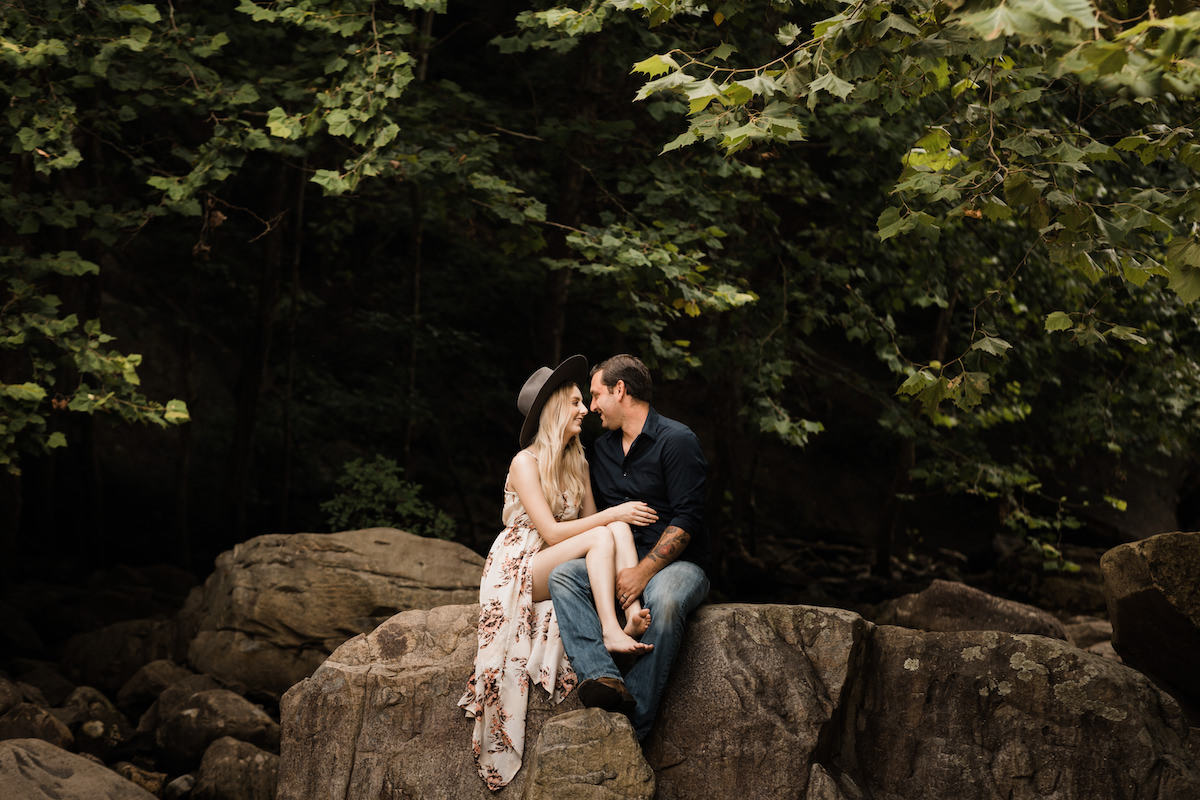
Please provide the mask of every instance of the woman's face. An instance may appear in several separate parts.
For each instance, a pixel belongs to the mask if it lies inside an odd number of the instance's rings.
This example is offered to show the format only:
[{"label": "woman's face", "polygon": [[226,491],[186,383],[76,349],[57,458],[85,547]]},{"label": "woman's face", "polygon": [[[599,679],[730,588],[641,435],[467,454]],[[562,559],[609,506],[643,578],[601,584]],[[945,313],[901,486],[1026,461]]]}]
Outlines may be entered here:
[{"label": "woman's face", "polygon": [[564,438],[567,442],[573,437],[579,435],[582,430],[582,421],[588,412],[587,406],[583,401],[581,391],[577,386],[573,386],[568,397],[566,413],[567,417],[564,433]]}]

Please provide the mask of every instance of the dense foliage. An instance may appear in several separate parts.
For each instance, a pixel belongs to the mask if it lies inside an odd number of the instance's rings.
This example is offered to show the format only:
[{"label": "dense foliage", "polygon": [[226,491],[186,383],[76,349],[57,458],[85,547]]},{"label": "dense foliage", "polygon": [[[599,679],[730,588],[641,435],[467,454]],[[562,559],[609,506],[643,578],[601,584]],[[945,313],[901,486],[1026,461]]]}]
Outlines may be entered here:
[{"label": "dense foliage", "polygon": [[[320,528],[345,463],[344,487],[369,485],[362,466],[383,455],[399,466],[376,483],[427,491],[471,546],[485,547],[497,523],[496,500],[517,427],[512,395],[529,370],[569,353],[640,352],[657,371],[667,412],[693,423],[713,455],[712,508],[724,558],[744,557],[764,537],[847,535],[876,542],[883,570],[896,543],[969,521],[983,544],[1000,524],[1054,544],[1098,502],[1122,507],[1120,475],[1149,463],[1170,463],[1178,487],[1197,437],[1196,299],[1200,294],[1196,51],[1200,14],[1189,7],[1086,0],[729,2],[585,0],[570,5],[432,0],[245,0],[199,9],[173,3],[14,1],[0,9],[0,87],[11,99],[0,127],[7,153],[0,164],[0,251],[5,277],[0,358],[0,459],[10,472],[5,497],[24,500],[23,532],[62,532],[99,519],[48,510],[71,492],[174,537],[151,548],[193,561],[256,532]],[[90,422],[98,412],[182,427],[140,434]],[[112,486],[140,502],[114,504]],[[871,509],[844,515],[820,505]]]}]

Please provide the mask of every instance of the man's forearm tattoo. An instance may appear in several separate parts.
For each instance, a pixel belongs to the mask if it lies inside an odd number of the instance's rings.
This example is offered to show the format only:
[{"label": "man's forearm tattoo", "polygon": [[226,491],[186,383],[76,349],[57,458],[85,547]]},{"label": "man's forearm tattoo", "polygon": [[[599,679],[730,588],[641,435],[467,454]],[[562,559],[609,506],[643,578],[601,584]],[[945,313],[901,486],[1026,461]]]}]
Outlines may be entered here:
[{"label": "man's forearm tattoo", "polygon": [[669,563],[675,560],[686,547],[690,541],[690,534],[675,525],[667,527],[652,551],[647,556],[647,560],[654,562],[662,562]]}]

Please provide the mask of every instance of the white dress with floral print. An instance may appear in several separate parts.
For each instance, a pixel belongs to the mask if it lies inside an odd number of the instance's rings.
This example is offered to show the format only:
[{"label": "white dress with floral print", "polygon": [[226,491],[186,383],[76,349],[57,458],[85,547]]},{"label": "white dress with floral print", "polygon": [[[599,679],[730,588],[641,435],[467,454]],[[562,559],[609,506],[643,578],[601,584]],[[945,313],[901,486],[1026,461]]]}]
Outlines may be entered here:
[{"label": "white dress with floral print", "polygon": [[[474,719],[473,749],[479,772],[489,788],[496,791],[509,783],[521,767],[530,681],[543,687],[557,704],[575,687],[576,678],[563,648],[552,601],[532,602],[532,558],[545,544],[506,477],[503,521],[506,526],[495,541],[486,560],[480,586],[480,611],[475,669],[458,704]],[[561,521],[577,518],[579,508],[570,505],[556,518]]]}]

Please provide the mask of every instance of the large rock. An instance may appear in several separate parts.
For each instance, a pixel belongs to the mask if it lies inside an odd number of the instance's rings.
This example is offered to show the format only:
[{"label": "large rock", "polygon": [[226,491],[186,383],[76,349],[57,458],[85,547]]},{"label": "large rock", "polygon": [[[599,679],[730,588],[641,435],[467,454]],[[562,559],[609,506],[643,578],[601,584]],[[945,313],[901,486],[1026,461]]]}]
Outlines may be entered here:
[{"label": "large rock", "polygon": [[991,630],[1022,634],[1033,634],[1066,640],[1068,635],[1063,623],[1050,613],[1033,606],[997,597],[965,584],[935,579],[925,590],[882,603],[872,615],[872,620],[879,625],[894,625],[928,631],[950,631]]},{"label": "large rock", "polygon": [[643,756],[634,728],[625,717],[595,709],[584,709],[553,717],[544,725],[534,746],[526,752],[527,780],[522,800],[652,800],[655,790],[655,775]]},{"label": "large rock", "polygon": [[1113,627],[1112,644],[1117,653],[1129,664],[1158,679],[1195,714],[1200,715],[1200,683],[1196,680],[1200,669],[1200,533],[1165,533],[1141,541],[1118,546],[1105,553],[1101,560],[1110,617]]},{"label": "large rock", "polygon": [[647,759],[659,772],[658,797],[783,797],[805,785],[811,764],[818,760],[818,743],[835,728],[848,684],[861,670],[869,624],[857,614],[843,610],[798,606],[729,604],[703,607],[691,618],[686,643],[665,694],[656,727],[646,744]]},{"label": "large rock", "polygon": [[230,690],[217,687],[209,676],[196,675],[182,680],[165,690],[139,723],[138,733],[151,734],[163,764],[177,772],[196,767],[211,744],[221,738],[228,736],[247,742],[265,750],[276,750],[279,745],[280,730],[278,725],[262,708]]},{"label": "large rock", "polygon": [[[1196,749],[1176,703],[1138,672],[1051,638],[984,631],[933,633],[872,624],[849,612],[812,607],[733,604],[703,607],[689,621],[688,636],[651,734],[642,747],[657,776],[656,798],[797,797],[806,800],[943,800],[1053,797],[1057,800],[1193,800],[1200,795]],[[342,645],[314,674],[283,697],[279,800],[366,798],[489,798],[470,756],[470,725],[455,705],[473,665],[477,608],[472,605],[407,612]],[[543,785],[545,768],[530,761],[547,723],[579,708],[577,697],[551,708],[543,692],[533,692],[528,716],[526,764],[504,793],[519,798]],[[603,797],[570,775],[608,776],[637,763],[616,767],[612,748],[590,762],[581,746],[579,762],[559,769],[575,797]]]},{"label": "large rock", "polygon": [[93,686],[110,695],[115,695],[132,676],[145,665],[155,660],[169,658],[171,653],[167,638],[171,623],[164,620],[137,619],[119,622],[72,636],[65,645],[61,663],[67,676],[80,685]]},{"label": "large rock", "polygon": [[177,682],[194,674],[186,668],[166,659],[160,659],[147,664],[137,671],[121,688],[116,697],[117,707],[132,718],[139,718],[158,698],[165,689]]},{"label": "large rock", "polygon": [[63,704],[63,709],[72,715],[68,724],[75,739],[75,748],[77,752],[92,754],[105,761],[112,761],[131,750],[134,729],[127,718],[117,709],[110,700],[93,687],[82,686],[76,688]]},{"label": "large rock", "polygon": [[[471,725],[456,704],[472,671],[477,642],[477,604],[408,611],[393,617],[368,635],[358,635],[340,646],[311,677],[294,686],[281,700],[281,724],[287,733],[281,743],[278,799],[402,796],[406,797],[489,798],[471,755]],[[552,713],[545,692],[534,694],[530,702],[526,742],[535,742],[543,720]],[[519,798],[525,770],[505,792]],[[580,707],[577,700],[564,702],[567,709]]]},{"label": "large rock", "polygon": [[0,715],[4,714],[14,706],[23,701],[23,697],[19,686],[15,683],[3,677],[0,677]]},{"label": "large rock", "polygon": [[213,675],[235,690],[277,698],[297,681],[310,674],[339,644],[356,634],[368,631],[399,611],[475,601],[484,559],[460,544],[417,536],[388,527],[329,534],[262,535],[218,556],[215,573],[189,598],[181,617],[194,634],[187,658],[197,670]]},{"label": "large rock", "polygon": [[61,721],[46,709],[26,702],[21,702],[12,707],[0,717],[0,740],[27,739],[43,740],[61,748],[73,748],[74,738],[67,724]]},{"label": "large rock", "polygon": [[204,753],[192,795],[193,800],[275,800],[279,757],[248,743],[229,737],[223,737],[213,742]]},{"label": "large rock", "polygon": [[862,697],[853,708],[835,765],[878,798],[1041,798],[1172,800],[1200,797],[1200,773],[1186,743],[1189,732],[1178,706],[1138,672],[1051,638],[993,632],[922,633],[893,627],[877,627],[861,684]]},{"label": "large rock", "polygon": [[0,787],[3,791],[3,797],[15,800],[136,800],[155,800],[155,796],[114,772],[83,756],[75,755],[38,739],[17,739],[0,742]]}]

